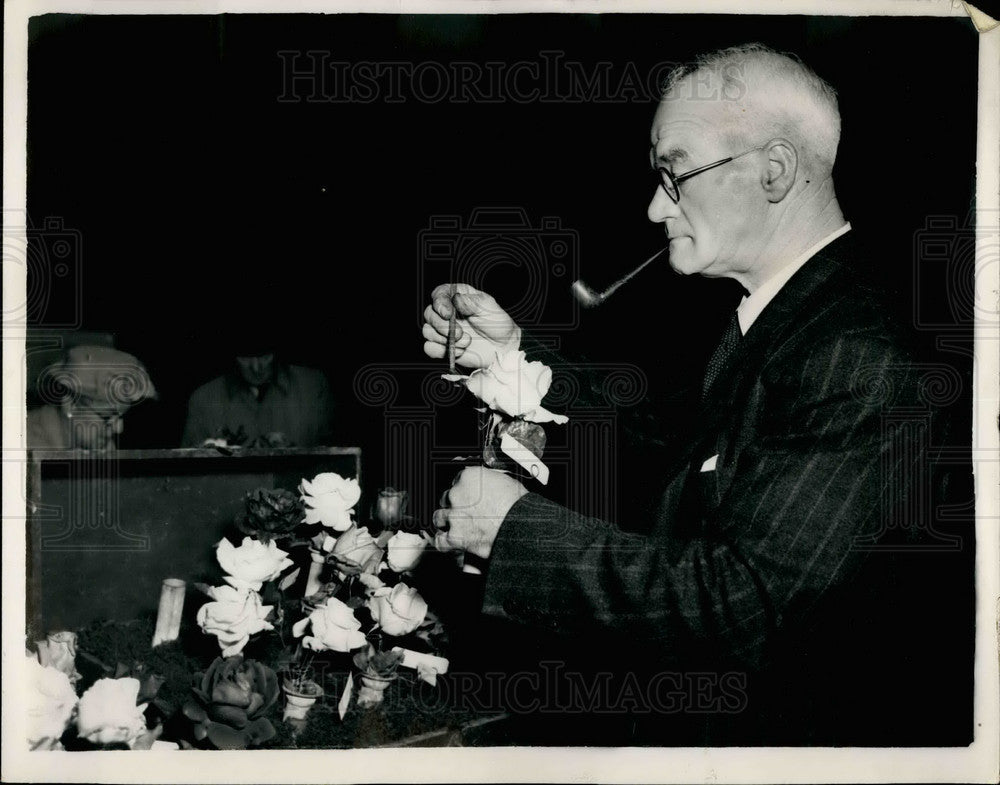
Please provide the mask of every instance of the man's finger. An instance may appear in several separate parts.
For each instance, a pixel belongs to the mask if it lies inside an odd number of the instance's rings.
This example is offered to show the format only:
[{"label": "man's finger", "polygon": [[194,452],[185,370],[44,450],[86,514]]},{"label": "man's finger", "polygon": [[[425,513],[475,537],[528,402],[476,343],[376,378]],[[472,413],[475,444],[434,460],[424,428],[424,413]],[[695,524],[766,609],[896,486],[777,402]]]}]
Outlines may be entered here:
[{"label": "man's finger", "polygon": [[444,358],[446,351],[446,347],[443,345],[429,341],[425,341],[423,348],[426,355],[432,359],[440,359]]},{"label": "man's finger", "polygon": [[[496,308],[495,300],[489,295],[465,283],[449,283],[440,285],[433,290],[431,297],[431,303],[435,311],[445,319],[449,319],[452,312],[452,305],[456,307],[460,316],[477,315],[484,306]],[[456,295],[453,300],[452,293]]]},{"label": "man's finger", "polygon": [[[429,341],[425,341],[424,346],[424,351],[426,355],[432,359],[440,359],[445,357],[446,353],[446,343],[440,343]],[[457,342],[455,346],[456,350],[455,353],[456,359],[461,358],[470,341],[467,334],[466,334],[461,341]]]},{"label": "man's finger", "polygon": [[459,509],[469,506],[478,499],[482,492],[482,467],[466,467],[457,474],[450,489],[447,493],[448,506],[453,509]]},{"label": "man's finger", "polygon": [[440,531],[436,533],[434,541],[435,547],[438,551],[446,552],[450,551],[459,550],[452,542],[449,536],[449,532]]},{"label": "man's finger", "polygon": [[[476,311],[463,312],[463,305],[458,302],[453,302],[452,295],[482,295],[480,291],[467,284],[461,283],[447,283],[436,286],[431,295],[431,307],[443,318],[450,319],[454,305],[458,306],[459,315],[467,315]],[[466,306],[476,305],[474,299],[466,302]]]},{"label": "man's finger", "polygon": [[449,318],[441,315],[437,310],[434,305],[428,305],[423,313],[425,324],[430,326],[441,335],[447,337],[449,326]]},{"label": "man's finger", "polygon": [[[450,319],[453,310],[452,301],[452,285],[446,283],[435,287],[431,294],[431,305],[427,308],[445,319]],[[427,313],[425,310],[425,318],[427,318]]]},{"label": "man's finger", "polygon": [[483,316],[501,310],[495,299],[487,293],[474,290],[470,292],[457,292],[453,301],[460,314],[468,317]]},{"label": "man's finger", "polygon": [[422,334],[425,340],[435,343],[446,345],[447,341],[447,336],[440,333],[429,323],[425,322],[422,327]]}]

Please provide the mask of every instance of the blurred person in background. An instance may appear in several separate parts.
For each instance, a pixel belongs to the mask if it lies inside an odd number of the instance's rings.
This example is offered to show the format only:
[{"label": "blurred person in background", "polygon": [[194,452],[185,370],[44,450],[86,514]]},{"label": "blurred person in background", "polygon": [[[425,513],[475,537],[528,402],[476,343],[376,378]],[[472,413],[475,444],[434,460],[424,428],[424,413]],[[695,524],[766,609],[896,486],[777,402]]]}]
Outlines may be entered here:
[{"label": "blurred person in background", "polygon": [[29,411],[27,417],[27,448],[32,449],[72,449],[101,450],[116,449],[118,436],[124,431],[124,416],[131,407],[144,400],[157,398],[157,394],[145,366],[134,355],[106,346],[82,345],[69,348],[62,360],[46,369],[41,385],[44,390],[42,398],[50,402]]},{"label": "blurred person in background", "polygon": [[190,397],[181,445],[185,447],[205,446],[308,447],[332,444],[333,405],[329,383],[321,370],[285,363],[276,350],[273,334],[264,329],[252,329],[242,334],[229,344],[235,362],[228,371],[196,389]]}]

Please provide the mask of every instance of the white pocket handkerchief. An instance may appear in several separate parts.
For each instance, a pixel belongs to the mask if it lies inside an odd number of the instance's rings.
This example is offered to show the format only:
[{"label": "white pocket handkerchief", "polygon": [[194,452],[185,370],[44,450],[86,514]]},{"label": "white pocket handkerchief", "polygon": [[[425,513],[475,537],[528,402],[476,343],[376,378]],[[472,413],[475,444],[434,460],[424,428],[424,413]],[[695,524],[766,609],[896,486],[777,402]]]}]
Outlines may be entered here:
[{"label": "white pocket handkerchief", "polygon": [[700,471],[701,473],[715,471],[717,464],[719,456],[717,453],[704,462],[701,467]]}]

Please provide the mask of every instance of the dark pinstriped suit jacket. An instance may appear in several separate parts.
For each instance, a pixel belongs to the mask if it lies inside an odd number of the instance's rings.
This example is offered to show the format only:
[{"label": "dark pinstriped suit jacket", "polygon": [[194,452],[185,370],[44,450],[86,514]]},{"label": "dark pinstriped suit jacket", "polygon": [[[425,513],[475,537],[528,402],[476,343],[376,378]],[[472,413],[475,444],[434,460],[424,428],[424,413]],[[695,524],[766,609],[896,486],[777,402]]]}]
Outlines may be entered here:
[{"label": "dark pinstriped suit jacket", "polygon": [[[686,447],[682,461],[664,469],[665,490],[650,537],[632,535],[607,522],[581,516],[532,492],[511,509],[495,541],[485,587],[484,613],[561,632],[622,632],[666,667],[732,667],[763,673],[805,638],[814,622],[836,604],[850,618],[853,584],[865,558],[858,539],[878,531],[893,502],[905,496],[908,471],[919,458],[920,445],[901,443],[887,424],[892,413],[927,411],[917,387],[914,358],[904,339],[889,322],[877,296],[851,273],[851,264],[866,265],[849,233],[820,251],[791,278],[748,330],[735,361],[718,381],[700,415],[699,437]],[[701,471],[706,460],[718,455],[714,470]]]}]

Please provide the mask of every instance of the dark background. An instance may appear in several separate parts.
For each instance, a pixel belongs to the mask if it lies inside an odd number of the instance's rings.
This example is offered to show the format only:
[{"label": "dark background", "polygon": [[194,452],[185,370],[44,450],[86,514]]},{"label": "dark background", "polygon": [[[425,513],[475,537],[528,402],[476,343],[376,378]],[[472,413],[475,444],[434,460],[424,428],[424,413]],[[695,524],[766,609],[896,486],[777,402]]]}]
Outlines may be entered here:
[{"label": "dark background", "polygon": [[[429,261],[423,236],[435,216],[458,216],[466,225],[474,208],[522,207],[537,236],[543,217],[554,217],[577,249],[567,271],[543,254],[541,266],[487,252],[476,281],[511,308],[545,288],[548,319],[558,340],[606,361],[641,363],[651,387],[675,385],[696,377],[738,293],[729,282],[677,277],[664,264],[650,269],[601,310],[579,313],[570,304],[568,285],[578,273],[600,289],[662,246],[662,230],[644,216],[653,186],[646,161],[654,96],[616,88],[632,66],[644,79],[656,63],[677,62],[703,50],[755,40],[798,53],[839,91],[844,128],[835,181],[846,216],[875,249],[881,274],[899,294],[900,309],[932,347],[939,335],[958,339],[966,351],[943,356],[966,374],[971,326],[972,234],[944,227],[945,256],[925,259],[921,237],[930,216],[944,216],[962,228],[972,208],[975,166],[977,40],[972,24],[963,19],[571,15],[486,16],[256,15],[132,17],[50,15],[33,18],[29,29],[28,208],[36,229],[59,217],[75,246],[70,273],[57,278],[44,252],[29,273],[29,295],[44,303],[31,313],[41,335],[57,324],[115,333],[117,344],[145,361],[162,398],[131,411],[122,447],[176,446],[189,393],[227,366],[226,337],[250,325],[274,330],[286,358],[328,371],[339,398],[338,442],[363,446],[370,480],[380,476],[383,422],[379,409],[366,406],[355,392],[355,374],[363,365],[425,362],[418,330],[429,290],[450,276],[448,263]],[[337,85],[315,86],[288,80],[281,51],[298,52],[295,68],[307,68],[306,51],[324,52],[330,62],[541,62],[543,51],[559,51],[589,78],[606,63],[609,88],[589,101],[561,86],[553,92],[573,100],[516,101],[501,89],[498,101],[420,101],[403,79],[395,100],[329,101]]]},{"label": "dark background", "polygon": [[[953,479],[947,532],[966,536],[958,554],[899,552],[919,568],[922,584],[896,588],[910,614],[898,622],[915,635],[914,652],[942,652],[933,674],[912,663],[884,663],[873,652],[872,694],[885,667],[905,686],[893,727],[902,743],[966,743],[971,730],[972,508],[967,467],[970,426],[974,253],[970,214],[974,210],[977,36],[965,19],[573,15],[451,17],[226,15],[159,17],[44,16],[29,25],[28,208],[37,231],[28,288],[34,323],[28,357],[62,326],[114,334],[118,345],[145,360],[162,398],[130,411],[122,447],[177,446],[189,393],[228,366],[227,338],[251,327],[273,330],[287,359],[326,370],[339,397],[338,442],[362,446],[367,495],[383,484],[387,464],[422,466],[428,459],[388,440],[385,407],[368,405],[375,390],[358,373],[377,365],[398,382],[397,411],[427,409],[426,368],[419,331],[430,288],[455,274],[493,292],[525,325],[594,361],[641,366],[650,399],[696,380],[740,292],[729,282],[675,276],[664,262],[651,268],[598,311],[574,309],[568,286],[578,274],[600,289],[663,246],[663,233],[644,215],[654,187],[646,156],[655,96],[616,89],[628,69],[644,77],[658,63],[679,62],[701,51],[754,40],[797,53],[839,91],[843,131],[835,179],[844,213],[872,250],[876,274],[897,296],[899,316],[913,326],[931,361],[958,371],[959,388],[951,398]],[[292,99],[279,52],[326,52],[329,60],[350,63],[542,63],[542,51],[557,51],[589,78],[607,62],[610,89],[588,99],[567,92],[561,100],[436,101],[418,100],[404,80],[398,101],[312,101]],[[532,229],[507,226],[481,247],[467,228],[474,209],[521,208]],[[620,447],[615,498],[628,501],[648,489],[637,456]],[[441,232],[457,251],[451,261],[432,258],[427,231],[439,216],[458,216],[463,231]],[[452,444],[449,427],[476,438],[467,400],[434,422],[434,438]],[[687,413],[663,406],[654,427],[669,435]],[[70,265],[60,272],[54,256],[59,240],[71,242]],[[455,470],[448,464],[426,485],[438,493]],[[566,240],[571,257],[555,259],[553,238]],[[62,219],[63,230],[43,229],[48,218]],[[933,616],[950,624],[920,625]],[[597,503],[612,492],[599,486]]]}]

